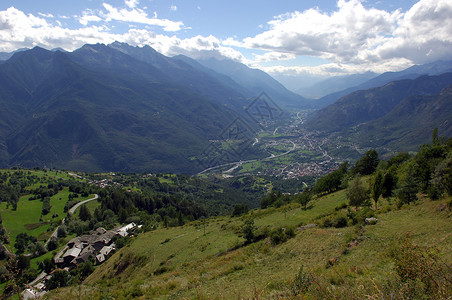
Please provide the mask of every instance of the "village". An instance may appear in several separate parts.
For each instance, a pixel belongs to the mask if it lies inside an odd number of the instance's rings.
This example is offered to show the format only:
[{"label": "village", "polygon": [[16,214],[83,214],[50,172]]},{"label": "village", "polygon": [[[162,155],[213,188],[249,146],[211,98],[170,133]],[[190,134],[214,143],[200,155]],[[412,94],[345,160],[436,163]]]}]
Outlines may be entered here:
[{"label": "village", "polygon": [[62,270],[69,271],[75,268],[80,264],[89,260],[93,261],[95,265],[103,264],[116,250],[115,240],[129,236],[132,236],[136,229],[142,227],[132,222],[127,225],[110,230],[100,227],[89,234],[76,237],[70,240],[63,249],[59,251],[53,259],[56,267],[50,274],[43,273],[34,281],[30,283],[30,285],[22,294],[23,299],[35,299],[40,297],[47,292],[47,283],[52,277],[53,273],[57,270]]}]

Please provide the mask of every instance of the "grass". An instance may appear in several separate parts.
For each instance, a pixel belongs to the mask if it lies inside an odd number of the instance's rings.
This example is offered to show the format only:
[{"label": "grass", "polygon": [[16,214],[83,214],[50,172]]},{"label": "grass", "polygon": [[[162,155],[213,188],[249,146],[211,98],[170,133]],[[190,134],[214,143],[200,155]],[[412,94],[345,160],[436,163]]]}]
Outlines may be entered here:
[{"label": "grass", "polygon": [[[67,201],[70,193],[67,187],[52,197],[50,201],[51,205],[51,209],[49,213],[41,218],[42,204],[41,200],[27,200],[33,195],[25,195],[20,198],[16,211],[12,210],[12,207],[7,208],[7,203],[0,203],[0,213],[3,219],[3,224],[9,234],[10,240],[9,249],[13,248],[17,234],[25,232],[30,235],[37,237],[39,241],[44,241],[48,239],[52,233],[51,224],[59,224],[61,220],[65,217],[64,207]],[[93,212],[98,201],[90,201],[94,203],[88,203],[89,207],[94,207]],[[80,197],[80,201],[94,197],[90,195],[87,197]],[[53,214],[58,217],[52,218]]]},{"label": "grass", "polygon": [[[247,216],[234,218],[228,217],[214,217],[206,220],[204,236],[204,223],[200,220],[181,227],[157,230],[139,235],[127,246],[119,251],[88,278],[82,288],[83,299],[98,298],[109,296],[119,299],[137,297],[142,299],[153,298],[161,299],[174,298],[191,299],[278,298],[289,298],[293,296],[290,287],[300,267],[314,276],[316,283],[313,287],[313,298],[364,298],[376,295],[388,279],[394,276],[392,253],[397,250],[398,240],[409,233],[415,243],[425,246],[438,248],[445,262],[452,263],[452,227],[450,211],[439,211],[438,207],[447,200],[435,201],[421,199],[417,204],[406,206],[399,210],[392,206],[392,210],[378,213],[379,223],[361,228],[353,226],[342,228],[315,228],[297,231],[295,237],[275,247],[266,239],[247,245],[238,234]],[[340,191],[313,201],[310,209],[304,210],[293,204],[277,209],[253,210],[251,214],[257,227],[285,227],[314,222],[322,216],[332,212],[345,201],[345,191]],[[49,293],[49,299],[70,299],[78,295],[79,287],[70,287]],[[354,246],[348,246],[352,240]]]},{"label": "grass", "polygon": [[[84,204],[83,205],[87,207],[91,214],[92,216],[94,213],[95,209],[101,205],[100,202],[93,200],[94,201],[90,201]],[[81,206],[77,208],[74,213],[75,216],[78,216],[80,209]],[[87,199],[94,197],[94,195],[90,195]]]}]

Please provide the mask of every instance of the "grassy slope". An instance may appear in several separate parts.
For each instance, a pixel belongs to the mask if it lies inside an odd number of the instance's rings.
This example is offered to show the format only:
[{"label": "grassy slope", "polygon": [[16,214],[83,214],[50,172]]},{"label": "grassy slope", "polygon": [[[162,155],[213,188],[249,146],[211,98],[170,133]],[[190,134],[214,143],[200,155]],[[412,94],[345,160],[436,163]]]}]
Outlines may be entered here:
[{"label": "grassy slope", "polygon": [[[323,229],[319,227],[296,232],[296,237],[278,246],[272,246],[267,239],[229,251],[244,241],[236,233],[242,225],[244,218],[217,217],[206,220],[205,233],[203,223],[199,221],[178,228],[161,229],[143,234],[133,240],[130,246],[123,248],[91,275],[82,287],[72,287],[54,291],[46,297],[53,299],[69,299],[80,296],[87,299],[110,295],[117,299],[137,297],[145,298],[197,298],[222,299],[279,296],[290,296],[290,286],[300,266],[315,274],[320,285],[327,288],[320,292],[327,295],[332,288],[345,298],[376,294],[384,281],[394,274],[392,253],[397,246],[399,239],[409,233],[414,243],[437,247],[446,262],[452,263],[452,230],[451,213],[447,211],[440,212],[438,208],[445,200],[434,202],[424,199],[415,205],[405,206],[401,209],[379,214],[378,225],[365,226],[357,245],[350,248],[348,253],[344,254],[347,243],[357,237],[357,229],[353,227]],[[304,211],[295,206],[253,212],[257,227],[289,226],[312,222],[318,216],[330,212],[345,200],[344,191],[326,196],[314,202],[311,209]],[[327,268],[328,261],[333,258],[339,259],[334,266]]]},{"label": "grassy slope", "polygon": [[[38,238],[38,240],[44,241],[48,239],[52,232],[48,231],[52,222],[59,223],[66,214],[64,211],[64,207],[69,198],[70,192],[66,186],[62,191],[50,198],[51,208],[50,212],[46,215],[42,217],[42,221],[40,221],[42,206],[41,200],[28,200],[32,195],[25,195],[20,198],[15,212],[10,205],[7,209],[7,202],[0,203],[0,213],[2,217],[4,226],[7,230],[10,240],[9,248],[12,249],[17,235],[23,232]],[[38,177],[40,181],[32,185],[27,187],[27,189],[34,189],[41,185],[46,186],[49,179],[58,178],[68,179],[73,178],[62,172],[35,170],[27,170],[24,172],[29,172]],[[94,197],[90,195],[87,197],[79,197],[80,201]],[[0,172],[8,172],[12,173],[15,171],[7,170],[0,170]],[[53,215],[59,215],[53,219]],[[92,203],[90,207],[94,207]]]}]

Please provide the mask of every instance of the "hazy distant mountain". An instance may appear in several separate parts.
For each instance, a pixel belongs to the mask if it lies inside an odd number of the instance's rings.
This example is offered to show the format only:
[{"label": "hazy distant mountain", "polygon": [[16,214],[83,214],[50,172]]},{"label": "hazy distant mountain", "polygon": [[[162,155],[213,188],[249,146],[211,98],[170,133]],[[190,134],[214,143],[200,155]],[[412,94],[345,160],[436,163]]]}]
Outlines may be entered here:
[{"label": "hazy distant mountain", "polygon": [[27,50],[30,50],[26,48],[22,48],[11,52],[0,52],[0,61],[5,61],[12,57],[15,53]]},{"label": "hazy distant mountain", "polygon": [[413,80],[408,79],[391,82],[381,87],[358,91],[352,93],[342,98],[336,102],[316,112],[309,120],[306,125],[310,128],[318,130],[331,131],[340,131],[347,127],[350,127],[382,117],[389,113],[401,100],[407,97],[417,95],[429,95],[439,93],[443,88],[452,83],[452,73],[447,73],[437,76],[429,76],[425,75]]},{"label": "hazy distant mountain", "polygon": [[378,74],[371,72],[365,72],[367,73],[349,75],[343,76],[337,76],[326,79],[307,87],[301,88],[296,90],[296,92],[306,98],[315,99],[320,98],[326,95],[339,91],[341,91],[350,87],[359,85],[371,79],[376,77]]},{"label": "hazy distant mountain", "polygon": [[367,142],[368,147],[381,146],[388,147],[402,151],[408,151],[417,149],[418,145],[430,141],[433,129],[437,126],[440,136],[452,137],[452,127],[451,123],[452,109],[452,85],[449,85],[438,94],[432,95],[418,95],[405,98],[398,103],[396,107],[383,117],[373,121],[358,126],[355,131],[356,133],[352,135],[354,140],[358,141]]},{"label": "hazy distant mountain", "polygon": [[356,86],[345,89],[341,91],[330,94],[321,98],[317,102],[319,106],[325,106],[335,102],[342,97],[347,95],[355,91],[361,90],[365,90],[370,88],[382,86],[392,81],[400,80],[405,79],[414,79],[422,75],[437,75],[448,72],[452,72],[452,61],[439,61],[423,65],[416,65],[399,72],[387,72],[382,74],[363,83]]},{"label": "hazy distant mountain", "polygon": [[198,62],[204,66],[213,70],[221,74],[227,75],[240,85],[246,88],[248,97],[254,97],[265,91],[276,103],[287,108],[312,108],[315,102],[308,100],[297,94],[286,89],[283,85],[261,70],[256,69],[252,69],[241,63],[229,59],[220,60],[213,58],[207,59],[198,59]]},{"label": "hazy distant mountain", "polygon": [[413,80],[409,79],[391,82],[381,87],[353,92],[330,105],[314,113],[305,124],[309,129],[327,132],[336,132],[353,140],[362,145],[373,146],[383,146],[389,143],[399,149],[417,145],[426,142],[425,138],[430,134],[434,127],[440,127],[443,134],[451,134],[452,128],[450,121],[452,102],[450,89],[442,90],[452,84],[452,73],[445,73],[437,76],[431,76],[423,75]]},{"label": "hazy distant mountain", "polygon": [[195,92],[190,88],[175,83],[161,70],[152,65],[110,47],[102,45],[86,45],[71,53],[53,52],[38,48],[14,54],[9,60],[0,65],[0,124],[0,162],[2,166],[43,166],[92,171],[141,171],[146,170],[184,172],[191,173],[200,168],[190,157],[199,155],[212,138],[217,138],[219,133],[226,128],[235,117],[235,112]]}]

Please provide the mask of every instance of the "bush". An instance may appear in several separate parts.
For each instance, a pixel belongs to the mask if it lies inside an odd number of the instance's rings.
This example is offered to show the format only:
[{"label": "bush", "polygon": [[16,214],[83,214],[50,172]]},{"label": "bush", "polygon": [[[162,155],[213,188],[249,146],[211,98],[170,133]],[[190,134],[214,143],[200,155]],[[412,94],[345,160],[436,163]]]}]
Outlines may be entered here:
[{"label": "bush", "polygon": [[449,297],[452,289],[452,278],[451,267],[442,261],[439,255],[438,250],[434,249],[430,249],[413,244],[410,239],[407,237],[402,240],[399,248],[395,254],[394,265],[395,270],[401,282],[401,287],[406,295],[428,295],[433,299],[445,299]]},{"label": "bush", "polygon": [[303,265],[299,270],[295,277],[295,278],[292,284],[292,291],[295,297],[296,296],[303,294],[307,292],[312,282],[312,277],[310,274],[303,271]]},{"label": "bush", "polygon": [[328,217],[324,219],[322,223],[322,227],[329,228],[327,227],[332,227],[333,225],[333,223],[331,217]]},{"label": "bush", "polygon": [[245,239],[247,243],[249,243],[254,242],[255,238],[255,230],[256,230],[253,219],[248,219],[245,223],[242,229],[243,236]]},{"label": "bush", "polygon": [[295,233],[293,228],[284,228],[280,227],[275,229],[270,232],[270,238],[273,245],[277,245],[286,241],[291,238],[295,236]]},{"label": "bush", "polygon": [[366,218],[374,217],[375,215],[374,211],[368,207],[365,207],[363,208],[357,212],[353,211],[350,208],[348,211],[347,216],[352,220],[352,224],[354,225],[358,224],[362,224]]},{"label": "bush", "polygon": [[346,217],[342,216],[337,216],[333,221],[333,226],[336,228],[342,228],[347,226],[348,225],[348,221]]}]

